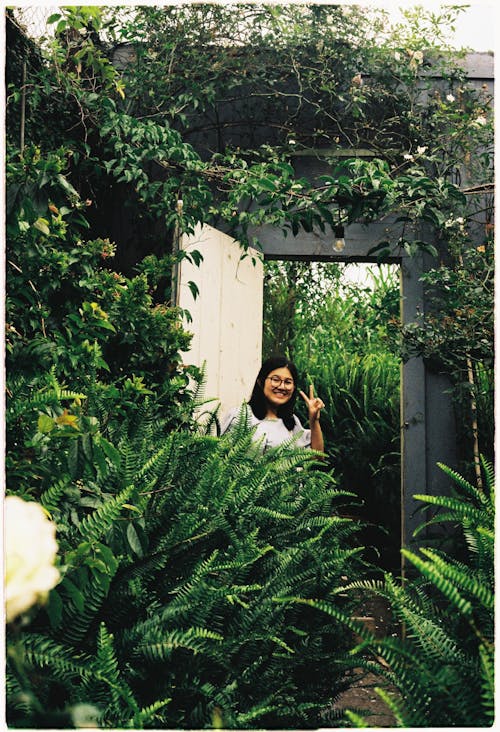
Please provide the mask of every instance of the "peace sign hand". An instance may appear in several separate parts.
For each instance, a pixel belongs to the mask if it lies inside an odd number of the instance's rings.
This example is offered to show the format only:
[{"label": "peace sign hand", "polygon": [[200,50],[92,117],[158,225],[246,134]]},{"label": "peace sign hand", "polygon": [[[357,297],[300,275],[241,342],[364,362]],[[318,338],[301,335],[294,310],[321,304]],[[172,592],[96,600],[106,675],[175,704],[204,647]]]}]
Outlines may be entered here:
[{"label": "peace sign hand", "polygon": [[324,402],[318,397],[314,397],[314,388],[312,383],[309,388],[309,396],[307,396],[305,392],[301,391],[299,392],[302,397],[307,405],[309,416],[309,420],[310,424],[312,424],[319,420],[320,414],[321,409],[325,407]]}]

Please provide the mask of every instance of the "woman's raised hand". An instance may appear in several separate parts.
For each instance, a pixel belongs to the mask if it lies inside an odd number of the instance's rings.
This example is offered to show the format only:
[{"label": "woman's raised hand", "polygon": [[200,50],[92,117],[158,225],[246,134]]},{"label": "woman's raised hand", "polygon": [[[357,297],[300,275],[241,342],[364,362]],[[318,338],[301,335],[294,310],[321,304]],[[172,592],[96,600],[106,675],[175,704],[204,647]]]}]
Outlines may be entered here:
[{"label": "woman's raised hand", "polygon": [[325,406],[324,402],[318,397],[314,397],[314,388],[312,383],[309,388],[309,395],[308,397],[304,391],[299,392],[302,397],[307,405],[309,415],[309,419],[310,425],[319,420],[320,414],[321,409]]}]

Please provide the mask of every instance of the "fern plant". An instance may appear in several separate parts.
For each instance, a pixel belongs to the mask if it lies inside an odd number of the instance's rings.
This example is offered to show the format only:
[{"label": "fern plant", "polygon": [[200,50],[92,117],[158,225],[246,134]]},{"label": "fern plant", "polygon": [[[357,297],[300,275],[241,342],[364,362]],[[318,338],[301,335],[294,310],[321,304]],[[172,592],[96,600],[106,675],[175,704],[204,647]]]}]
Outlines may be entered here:
[{"label": "fern plant", "polygon": [[[27,727],[43,719],[43,710],[51,710],[50,726],[64,726],[71,712],[90,702],[101,726],[128,728],[202,728],[217,725],[237,728],[316,727],[324,705],[345,686],[348,640],[341,624],[289,599],[296,594],[308,599],[327,597],[346,574],[354,579],[361,570],[360,549],[353,544],[353,522],[341,515],[351,496],[340,491],[314,451],[278,448],[262,454],[245,425],[222,438],[185,431],[171,432],[147,409],[141,421],[128,426],[111,423],[105,435],[97,430],[74,439],[77,460],[69,457],[67,474],[48,486],[40,498],[57,522],[63,578],[27,629],[9,628],[9,643],[17,636],[23,648],[22,662],[8,662],[8,710],[10,726]],[[350,598],[339,599],[348,613]]]},{"label": "fern plant", "polygon": [[[400,623],[401,637],[374,638],[367,630],[357,628],[362,640],[352,651],[359,665],[373,672],[397,690],[397,696],[380,687],[377,691],[391,709],[399,727],[471,727],[492,726],[494,718],[494,479],[492,466],[483,457],[484,489],[478,489],[459,474],[444,465],[440,466],[453,482],[456,490],[453,496],[416,495],[418,499],[430,506],[438,506],[444,511],[432,519],[432,523],[449,522],[461,527],[468,551],[466,557],[454,557],[442,551],[422,547],[418,553],[403,549],[403,555],[417,571],[417,577],[406,580],[403,584],[387,573],[383,580],[354,582],[346,590],[375,593],[389,601],[394,617]],[[326,603],[312,603],[335,618],[338,614]],[[352,714],[350,719],[359,724],[361,717]]]}]

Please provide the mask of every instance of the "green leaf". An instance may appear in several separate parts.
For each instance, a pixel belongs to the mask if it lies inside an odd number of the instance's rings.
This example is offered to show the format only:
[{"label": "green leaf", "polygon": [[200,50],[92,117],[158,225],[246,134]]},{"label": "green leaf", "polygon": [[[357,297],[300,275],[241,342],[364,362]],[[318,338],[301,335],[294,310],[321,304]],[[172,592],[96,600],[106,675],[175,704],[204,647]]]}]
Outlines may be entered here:
[{"label": "green leaf", "polygon": [[49,594],[48,601],[46,607],[46,611],[49,618],[50,625],[52,629],[57,629],[60,625],[62,617],[63,607],[63,602],[58,592],[54,588]]},{"label": "green leaf", "polygon": [[65,30],[68,25],[68,21],[64,19],[63,19],[58,22],[55,33],[58,34]]},{"label": "green leaf", "polygon": [[114,555],[112,550],[106,545],[99,542],[94,547],[101,556],[103,561],[107,566],[109,570],[112,574],[116,571],[118,564],[118,560]]},{"label": "green leaf", "polygon": [[60,585],[62,590],[64,590],[71,599],[75,606],[79,612],[83,612],[85,606],[84,595],[72,581],[67,577],[65,577]]},{"label": "green leaf", "polygon": [[44,414],[40,414],[38,418],[37,424],[37,428],[38,432],[46,434],[52,431],[56,426],[53,418],[48,415]]},{"label": "green leaf", "polygon": [[189,281],[187,284],[195,300],[198,297],[199,293],[199,289],[197,285],[194,281]]},{"label": "green leaf", "polygon": [[119,467],[121,463],[121,456],[119,450],[106,439],[101,435],[99,434],[94,437],[96,443],[103,450],[107,457],[115,467]]},{"label": "green leaf", "polygon": [[33,227],[40,231],[42,233],[48,236],[50,235],[49,222],[45,219],[41,217],[40,217],[34,222]]},{"label": "green leaf", "polygon": [[275,184],[274,181],[268,178],[262,178],[258,180],[258,184],[263,188],[270,191],[275,192],[276,192],[277,189]]},{"label": "green leaf", "polygon": [[71,195],[79,197],[78,193],[75,189],[67,180],[64,175],[60,174],[58,174],[56,178],[59,183],[64,190]]},{"label": "green leaf", "polygon": [[143,550],[136,530],[133,523],[129,523],[127,527],[127,539],[132,551],[140,557],[144,556],[143,555]]}]

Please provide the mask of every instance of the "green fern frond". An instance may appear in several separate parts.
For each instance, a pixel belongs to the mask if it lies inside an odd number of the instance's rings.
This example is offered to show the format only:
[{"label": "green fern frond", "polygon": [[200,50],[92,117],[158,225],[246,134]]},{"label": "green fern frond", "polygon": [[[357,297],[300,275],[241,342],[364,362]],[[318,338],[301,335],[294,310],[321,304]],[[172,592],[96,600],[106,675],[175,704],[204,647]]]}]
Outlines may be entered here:
[{"label": "green fern frond", "polygon": [[408,719],[407,714],[402,701],[393,694],[388,693],[386,690],[380,687],[375,687],[374,689],[377,694],[387,706],[393,715],[396,722],[395,726],[408,728],[414,725],[413,720]]},{"label": "green fern frond", "polygon": [[42,493],[40,497],[40,503],[51,513],[59,507],[60,501],[68,486],[70,481],[69,476],[65,476]]},{"label": "green fern frond", "polygon": [[91,656],[87,654],[69,648],[65,645],[43,635],[28,633],[23,636],[26,663],[33,667],[49,670],[56,678],[67,679],[75,679],[83,676],[89,672]]},{"label": "green fern frond", "polygon": [[350,722],[351,722],[353,727],[358,728],[368,728],[372,726],[360,715],[350,710],[345,710],[345,715]]},{"label": "green fern frond", "polygon": [[138,485],[149,482],[154,478],[155,482],[164,471],[171,459],[171,454],[173,447],[173,437],[169,436],[163,445],[159,446],[154,453],[139,469],[133,476],[134,482]]},{"label": "green fern frond", "polygon": [[495,490],[495,471],[493,463],[487,460],[483,454],[480,457],[481,464],[484,472],[485,478],[485,482],[486,490],[489,496],[491,503],[494,504]]},{"label": "green fern frond", "polygon": [[438,461],[437,465],[447,476],[451,478],[456,485],[466,494],[476,499],[479,504],[487,505],[489,499],[482,490],[476,487],[462,476],[461,474],[442,463]]},{"label": "green fern frond", "polygon": [[[163,717],[158,713],[161,711],[172,701],[172,697],[158,700],[146,707],[140,709],[134,716],[130,723],[124,726],[133,729],[145,729],[153,727],[157,728],[158,724],[152,724],[158,721],[163,722]],[[160,728],[164,728],[163,723]]]},{"label": "green fern frond", "polygon": [[277,521],[283,520],[288,521],[295,519],[293,515],[282,513],[263,506],[255,506],[255,512],[257,515],[264,516],[271,518]]},{"label": "green fern frond", "polygon": [[[120,712],[120,703],[122,695],[120,691],[121,679],[117,660],[113,644],[113,636],[108,632],[104,623],[100,623],[97,639],[97,651],[94,666],[94,676],[95,680],[102,683],[103,689],[103,698],[95,697],[91,697],[95,701],[105,701],[106,707],[105,717],[109,713],[115,718],[119,716]],[[127,698],[130,704],[133,700],[129,690]],[[135,711],[137,711],[137,706],[134,702]]]},{"label": "green fern frond", "polygon": [[478,527],[477,532],[482,536],[487,539],[488,543],[490,543],[491,547],[493,548],[494,543],[495,539],[495,535],[494,530],[491,530],[484,527]]},{"label": "green fern frond", "polygon": [[450,513],[438,512],[428,520],[422,523],[415,528],[412,535],[414,539],[415,538],[426,531],[430,527],[437,525],[440,525],[445,522],[456,522],[457,518],[456,514],[452,512]]},{"label": "green fern frond", "polygon": [[38,391],[34,394],[26,391],[24,398],[11,399],[9,403],[10,416],[17,417],[24,413],[30,409],[37,409],[48,406],[53,406],[58,404],[62,401],[73,401],[76,399],[83,400],[87,399],[86,395],[79,392],[75,392],[67,389],[50,389],[43,389]]},{"label": "green fern frond", "polygon": [[[357,663],[371,673],[383,678],[391,685],[399,690],[403,699],[419,699],[418,707],[412,704],[412,726],[425,727],[429,708],[433,702],[431,692],[436,685],[435,676],[421,659],[407,643],[403,644],[393,638],[387,638],[382,643],[374,640],[371,644],[363,643],[355,651],[357,655]],[[377,660],[371,660],[359,654],[369,649],[375,656]],[[384,662],[381,666],[380,659]]]},{"label": "green fern frond", "polygon": [[122,511],[123,505],[129,501],[135,490],[134,486],[130,485],[119,494],[109,499],[92,513],[84,518],[80,523],[78,528],[80,533],[85,540],[93,541],[97,541],[101,539],[111,527]]},{"label": "green fern frond", "polygon": [[478,582],[476,578],[466,571],[464,566],[461,567],[447,562],[435,552],[429,549],[421,548],[421,553],[429,559],[443,576],[474,597],[487,609],[493,611],[495,603],[494,594],[482,583]]},{"label": "green fern frond", "polygon": [[127,486],[133,483],[134,477],[141,466],[144,459],[143,451],[131,440],[128,439],[119,445],[121,457],[121,462],[119,472],[119,480],[121,485]]},{"label": "green fern frond", "polygon": [[273,601],[279,603],[293,603],[307,605],[319,610],[324,613],[337,620],[361,637],[368,639],[371,637],[365,626],[361,623],[355,620],[347,614],[330,603],[320,600],[311,599],[296,597],[272,597]]},{"label": "green fern frond", "polygon": [[495,710],[495,660],[494,649],[491,644],[481,643],[479,649],[481,677],[482,705],[484,709],[486,718],[490,724],[494,724]]},{"label": "green fern frond", "polygon": [[415,613],[404,609],[401,614],[406,624],[406,633],[422,651],[429,661],[433,659],[439,664],[461,664],[465,667],[467,663],[467,658],[457,641],[453,639],[439,621],[422,613]]},{"label": "green fern frond", "polygon": [[312,516],[298,523],[295,529],[300,532],[304,530],[310,531],[315,529],[322,528],[330,529],[339,527],[341,525],[352,525],[352,519],[335,516]]},{"label": "green fern frond", "polygon": [[479,526],[485,524],[488,528],[492,523],[494,517],[483,510],[478,509],[462,500],[446,496],[436,496],[420,494],[415,494],[414,498],[425,502],[429,504],[440,506],[452,512],[455,520],[473,522],[474,525]]},{"label": "green fern frond", "polygon": [[352,590],[357,590],[365,592],[367,591],[375,594],[375,595],[379,594],[383,592],[385,588],[384,580],[356,580],[356,581],[348,583],[339,588],[339,591],[344,592],[348,592]]},{"label": "green fern frond", "polygon": [[366,580],[353,582],[344,586],[344,591],[348,592],[352,590],[358,591],[369,592],[384,597],[390,602],[392,612],[398,621],[404,622],[408,615],[412,613],[416,615],[423,612],[432,612],[432,603],[423,596],[419,596],[418,588],[414,588],[415,595],[410,594],[401,583],[395,580],[390,574],[386,573],[383,580]]},{"label": "green fern frond", "polygon": [[178,648],[184,648],[190,650],[195,654],[204,652],[209,653],[211,644],[206,641],[213,641],[222,642],[225,638],[219,634],[204,628],[190,628],[186,630],[179,629],[164,633],[161,641],[154,643],[140,643],[133,654],[137,656],[143,656],[150,660],[163,662],[169,660],[173,651]]},{"label": "green fern frond", "polygon": [[28,691],[25,685],[20,683],[19,679],[14,674],[9,663],[7,663],[5,677],[5,697],[9,710],[21,712],[27,715],[31,713],[37,706],[37,702],[32,692]]},{"label": "green fern frond", "polygon": [[236,713],[235,720],[238,729],[250,729],[254,728],[253,723],[269,714],[274,714],[278,711],[276,702],[273,704],[268,703],[274,700],[265,699],[258,704],[253,705],[250,710],[240,713]]},{"label": "green fern frond", "polygon": [[[108,595],[111,582],[119,566],[108,564],[107,573],[99,572],[82,574],[86,579],[78,589],[79,601],[73,600],[67,601],[63,607],[63,617],[59,633],[64,635],[64,641],[76,645],[83,639],[98,616],[100,610]],[[63,581],[61,589],[65,586]]]},{"label": "green fern frond", "polygon": [[445,578],[431,562],[425,562],[416,555],[408,550],[403,549],[402,554],[426,577],[441,591],[460,613],[469,618],[472,613],[472,606],[471,602],[463,597],[451,581]]}]

